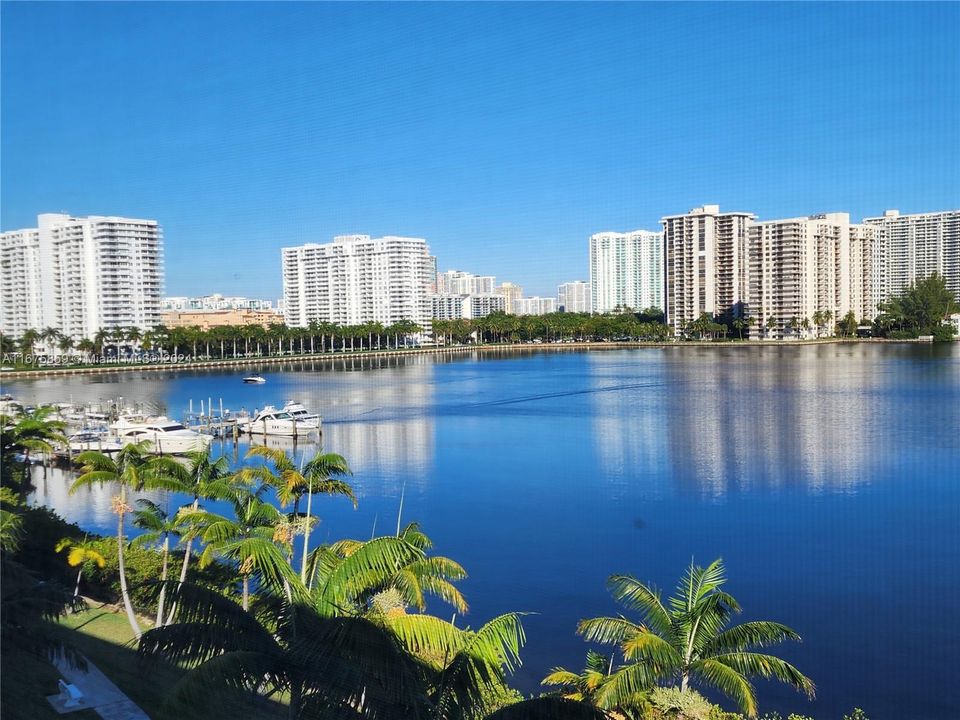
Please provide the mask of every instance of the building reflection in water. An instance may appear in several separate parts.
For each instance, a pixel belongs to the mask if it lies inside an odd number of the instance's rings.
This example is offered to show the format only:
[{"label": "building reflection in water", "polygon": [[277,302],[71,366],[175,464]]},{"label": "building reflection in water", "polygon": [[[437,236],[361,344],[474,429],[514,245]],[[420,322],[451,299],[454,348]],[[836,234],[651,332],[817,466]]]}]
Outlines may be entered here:
[{"label": "building reflection in water", "polygon": [[879,439],[890,433],[903,400],[889,391],[901,379],[870,371],[877,348],[863,348],[861,362],[850,362],[850,350],[836,344],[805,348],[753,347],[709,348],[680,347],[640,353],[630,358],[594,353],[589,364],[596,391],[621,385],[623,390],[594,392],[594,440],[601,467],[612,483],[651,483],[643,491],[656,494],[663,480],[677,492],[716,497],[749,489],[801,488],[807,491],[852,491],[867,481],[886,453]]},{"label": "building reflection in water", "polygon": [[[78,474],[61,466],[46,467],[38,465],[32,468],[34,491],[27,498],[28,505],[43,505],[51,508],[59,515],[69,521],[89,530],[106,534],[114,533],[117,520],[111,504],[112,498],[119,494],[119,487],[114,483],[96,484],[79,489],[72,495],[68,492]],[[157,503],[162,507],[169,502],[169,512],[175,512],[178,506],[176,499],[170,499],[167,492],[158,491],[128,492],[128,504],[136,507],[136,499],[145,498]]]}]

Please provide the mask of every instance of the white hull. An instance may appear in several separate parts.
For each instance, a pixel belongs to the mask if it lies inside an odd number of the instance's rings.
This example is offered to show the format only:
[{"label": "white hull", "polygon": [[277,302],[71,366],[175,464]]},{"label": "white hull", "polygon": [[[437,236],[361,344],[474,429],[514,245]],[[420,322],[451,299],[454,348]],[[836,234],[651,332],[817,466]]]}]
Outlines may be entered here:
[{"label": "white hull", "polygon": [[310,425],[299,421],[273,420],[251,421],[241,426],[242,431],[252,434],[286,436],[290,437],[306,435],[318,429],[318,425]]},{"label": "white hull", "polygon": [[126,436],[120,440],[125,444],[132,444],[143,441],[147,441],[147,451],[153,454],[183,454],[194,451],[204,451],[210,444],[213,437],[198,434],[194,437],[180,437],[172,436],[162,433],[144,433],[136,436]]}]

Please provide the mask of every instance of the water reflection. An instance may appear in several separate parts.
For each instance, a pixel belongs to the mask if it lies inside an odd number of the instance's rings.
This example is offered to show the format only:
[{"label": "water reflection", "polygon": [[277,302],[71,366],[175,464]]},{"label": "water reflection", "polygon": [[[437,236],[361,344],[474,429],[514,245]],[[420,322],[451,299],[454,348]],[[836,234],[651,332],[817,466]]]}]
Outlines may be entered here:
[{"label": "water reflection", "polygon": [[[78,474],[66,468],[55,466],[49,467],[35,466],[31,469],[35,491],[28,496],[27,501],[29,505],[43,505],[51,508],[61,516],[85,529],[110,534],[116,522],[116,516],[112,510],[111,501],[118,493],[118,488],[114,483],[98,484],[80,488],[72,496],[68,491]],[[163,506],[172,502],[170,509],[175,511],[177,499],[172,499],[167,492],[157,491],[128,492],[128,503],[135,507],[137,499],[146,498]]]}]

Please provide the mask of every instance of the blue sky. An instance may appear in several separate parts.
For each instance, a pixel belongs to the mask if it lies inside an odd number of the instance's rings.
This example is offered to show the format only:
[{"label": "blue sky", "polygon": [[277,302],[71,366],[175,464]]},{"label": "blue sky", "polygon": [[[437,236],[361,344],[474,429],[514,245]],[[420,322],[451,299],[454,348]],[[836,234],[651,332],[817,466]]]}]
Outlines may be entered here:
[{"label": "blue sky", "polygon": [[7,3],[2,4],[2,229],[33,226],[38,212],[156,217],[165,227],[169,294],[224,292],[277,298],[281,290],[278,248],[344,233],[402,234],[426,237],[442,268],[464,269],[522,283],[529,293],[554,294],[556,283],[587,276],[587,236],[600,230],[657,229],[659,217],[709,202],[769,218],[848,210],[855,219],[894,207],[906,212],[960,207],[960,4],[391,4]]}]

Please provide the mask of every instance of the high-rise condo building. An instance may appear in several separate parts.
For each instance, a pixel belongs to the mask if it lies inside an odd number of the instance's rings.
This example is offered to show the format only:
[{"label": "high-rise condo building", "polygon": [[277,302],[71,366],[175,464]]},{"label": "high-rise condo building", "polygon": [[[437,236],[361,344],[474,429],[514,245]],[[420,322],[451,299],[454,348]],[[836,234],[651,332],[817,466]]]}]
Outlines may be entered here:
[{"label": "high-rise condo building", "polygon": [[887,210],[882,217],[865,218],[863,223],[881,229],[883,248],[878,293],[880,300],[899,294],[909,285],[936,272],[945,277],[947,286],[960,301],[960,210],[901,215],[898,210]]},{"label": "high-rise condo building", "polygon": [[495,290],[495,276],[478,276],[468,272],[452,270],[437,274],[437,294],[454,294],[486,295],[493,294]]},{"label": "high-rise condo building", "polygon": [[332,243],[304,245],[282,249],[282,264],[284,295],[284,313],[287,325],[304,327],[314,320],[342,325],[352,325],[374,322],[390,325],[403,320],[410,320],[426,328],[431,317],[427,294],[434,279],[435,264],[425,239],[390,236],[375,239],[365,235],[336,236]]},{"label": "high-rise condo building", "polygon": [[830,213],[802,217],[752,223],[749,229],[749,314],[754,324],[750,329],[751,336],[784,339],[809,337],[820,333],[817,325],[830,328],[852,310],[856,320],[872,320],[876,314],[874,283],[879,232],[877,228],[863,224],[850,224],[848,213]]},{"label": "high-rise condo building", "polygon": [[107,216],[74,217],[64,214],[40,214],[37,228],[0,233],[0,327],[5,335],[17,336],[29,329],[54,328],[74,339],[91,338],[100,330],[133,327],[146,330],[160,324],[160,308],[164,279],[162,233],[158,221]]},{"label": "high-rise condo building", "polygon": [[590,312],[591,306],[591,283],[578,280],[561,284],[558,287],[558,296],[557,301],[558,309],[563,312],[576,313],[586,313]]},{"label": "high-rise condo building", "polygon": [[590,311],[600,313],[609,312],[625,306],[637,311],[652,307],[663,308],[664,302],[663,267],[663,233],[643,230],[637,230],[632,232],[604,232],[591,235],[589,242],[589,253],[591,300]]},{"label": "high-rise condo building", "polygon": [[520,315],[541,315],[556,312],[556,299],[551,297],[545,297],[533,296],[518,299],[513,301],[513,314]]},{"label": "high-rise condo building", "polygon": [[475,319],[484,317],[494,312],[505,312],[505,300],[502,295],[494,294],[479,294],[475,295],[465,294],[436,294],[429,297],[431,305],[433,319],[447,320],[458,319]]},{"label": "high-rise condo building", "polygon": [[503,296],[505,300],[505,306],[504,311],[508,314],[514,314],[513,303],[518,300],[523,296],[523,288],[515,283],[509,282],[504,282],[495,289],[495,293]]},{"label": "high-rise condo building", "polygon": [[705,205],[693,209],[687,214],[663,217],[665,258],[666,321],[678,331],[686,323],[696,319],[703,313],[722,318],[742,317],[749,290],[747,250],[748,229],[755,216],[744,212],[720,212],[718,205]]}]

